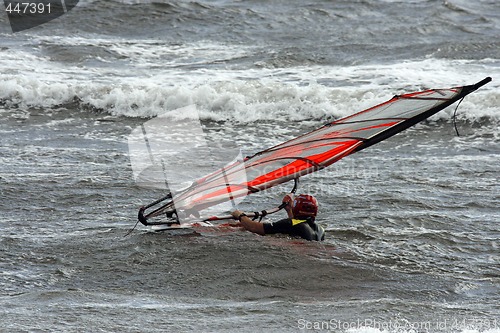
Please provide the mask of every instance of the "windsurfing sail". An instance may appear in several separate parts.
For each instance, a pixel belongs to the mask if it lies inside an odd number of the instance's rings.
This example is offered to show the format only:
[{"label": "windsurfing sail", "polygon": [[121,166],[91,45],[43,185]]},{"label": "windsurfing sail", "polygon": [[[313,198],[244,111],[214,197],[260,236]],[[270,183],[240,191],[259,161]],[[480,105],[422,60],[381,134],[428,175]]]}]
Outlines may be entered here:
[{"label": "windsurfing sail", "polygon": [[[192,185],[177,193],[172,193],[140,209],[138,218],[144,225],[153,224],[150,219],[156,217],[174,216],[181,212],[187,215],[199,217],[200,211],[223,202],[264,190],[322,169],[338,161],[344,157],[364,149],[388,138],[412,126],[451,105],[491,81],[490,76],[475,84],[445,89],[434,89],[398,95],[383,103],[344,118],[336,120],[308,133],[257,153],[241,161],[237,161],[195,181]],[[241,172],[246,173],[246,179],[241,181]],[[146,209],[161,205],[147,213]]]}]

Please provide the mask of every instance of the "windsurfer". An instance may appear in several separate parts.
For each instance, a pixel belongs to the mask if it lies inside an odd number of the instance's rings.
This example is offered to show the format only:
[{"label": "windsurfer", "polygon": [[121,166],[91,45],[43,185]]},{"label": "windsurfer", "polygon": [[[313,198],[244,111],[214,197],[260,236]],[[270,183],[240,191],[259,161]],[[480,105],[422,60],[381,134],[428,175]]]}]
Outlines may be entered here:
[{"label": "windsurfer", "polygon": [[301,194],[295,197],[293,194],[287,194],[283,199],[283,203],[286,204],[285,209],[289,217],[275,222],[266,223],[262,223],[255,221],[239,210],[235,210],[232,215],[235,219],[239,220],[242,226],[247,230],[260,235],[273,234],[278,233],[287,234],[293,236],[299,236],[307,240],[314,240],[319,241],[324,240],[325,236],[324,228],[315,223],[318,207],[317,199],[311,195]]}]

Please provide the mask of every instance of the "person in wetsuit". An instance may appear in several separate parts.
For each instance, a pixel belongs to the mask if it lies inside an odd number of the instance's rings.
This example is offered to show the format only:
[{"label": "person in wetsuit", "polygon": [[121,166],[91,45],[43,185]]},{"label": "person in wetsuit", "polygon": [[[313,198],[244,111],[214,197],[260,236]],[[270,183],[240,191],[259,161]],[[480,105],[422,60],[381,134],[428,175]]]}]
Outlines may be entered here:
[{"label": "person in wetsuit", "polygon": [[291,194],[287,194],[282,201],[286,204],[285,209],[289,217],[275,222],[267,223],[262,223],[254,221],[241,211],[237,210],[231,214],[235,219],[239,220],[241,224],[246,230],[262,235],[280,233],[292,236],[298,236],[308,240],[322,241],[325,237],[325,233],[323,228],[315,223],[315,219],[318,211],[318,204],[316,198],[311,195],[302,194],[295,197]]}]

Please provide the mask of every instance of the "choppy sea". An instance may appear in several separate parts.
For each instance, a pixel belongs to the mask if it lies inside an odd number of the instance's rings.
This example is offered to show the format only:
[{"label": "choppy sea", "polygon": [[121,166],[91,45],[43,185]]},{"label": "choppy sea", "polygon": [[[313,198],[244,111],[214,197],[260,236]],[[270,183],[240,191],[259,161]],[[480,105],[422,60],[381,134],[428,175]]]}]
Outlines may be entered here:
[{"label": "choppy sea", "polygon": [[[371,332],[500,332],[500,2],[493,0],[451,0],[247,1],[83,0],[66,15],[35,28],[13,34],[6,14],[0,12],[0,332]],[[300,191],[314,193],[320,202],[319,222],[327,229],[327,239],[321,243],[281,237],[255,235],[237,228],[202,228],[192,231],[158,233],[140,225],[126,237],[136,221],[138,207],[162,196],[164,192],[137,186],[129,157],[127,139],[135,128],[159,115],[193,104],[199,112],[203,130],[211,143],[236,143],[248,155],[342,117],[377,104],[399,93],[472,84],[490,75],[494,81],[465,98],[456,114],[458,137],[451,120],[455,105],[409,130],[343,160],[317,174],[302,177]],[[289,188],[285,187],[246,198],[238,207],[251,210],[273,206]],[[202,167],[203,161],[194,161],[190,168]]]}]

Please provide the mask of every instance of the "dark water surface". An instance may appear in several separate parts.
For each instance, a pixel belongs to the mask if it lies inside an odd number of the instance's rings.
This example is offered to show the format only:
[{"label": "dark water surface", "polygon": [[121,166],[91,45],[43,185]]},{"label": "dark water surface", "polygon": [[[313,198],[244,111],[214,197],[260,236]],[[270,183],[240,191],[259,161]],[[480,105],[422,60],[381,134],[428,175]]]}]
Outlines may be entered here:
[{"label": "dark water surface", "polygon": [[[304,1],[224,1],[202,2],[131,1],[84,1],[66,16],[34,29],[12,35],[5,15],[0,15],[0,211],[2,215],[0,242],[0,332],[289,332],[298,331],[389,332],[500,332],[500,262],[499,258],[500,218],[499,46],[500,4],[495,1]],[[454,108],[447,109],[427,122],[302,180],[300,190],[315,194],[321,203],[319,220],[327,229],[327,241],[318,244],[284,237],[262,237],[231,227],[157,233],[141,226],[124,238],[133,226],[138,207],[163,195],[163,191],[143,189],[135,184],[126,141],[132,130],[158,114],[194,104],[200,113],[203,128],[211,143],[237,143],[247,155],[319,126],[325,122],[382,102],[395,94],[432,87],[472,84],[488,76],[494,81],[464,100],[457,113],[458,138],[450,120]],[[266,208],[279,201],[290,185],[248,198],[239,206],[243,209]],[[200,167],[197,160],[189,168]]]}]

